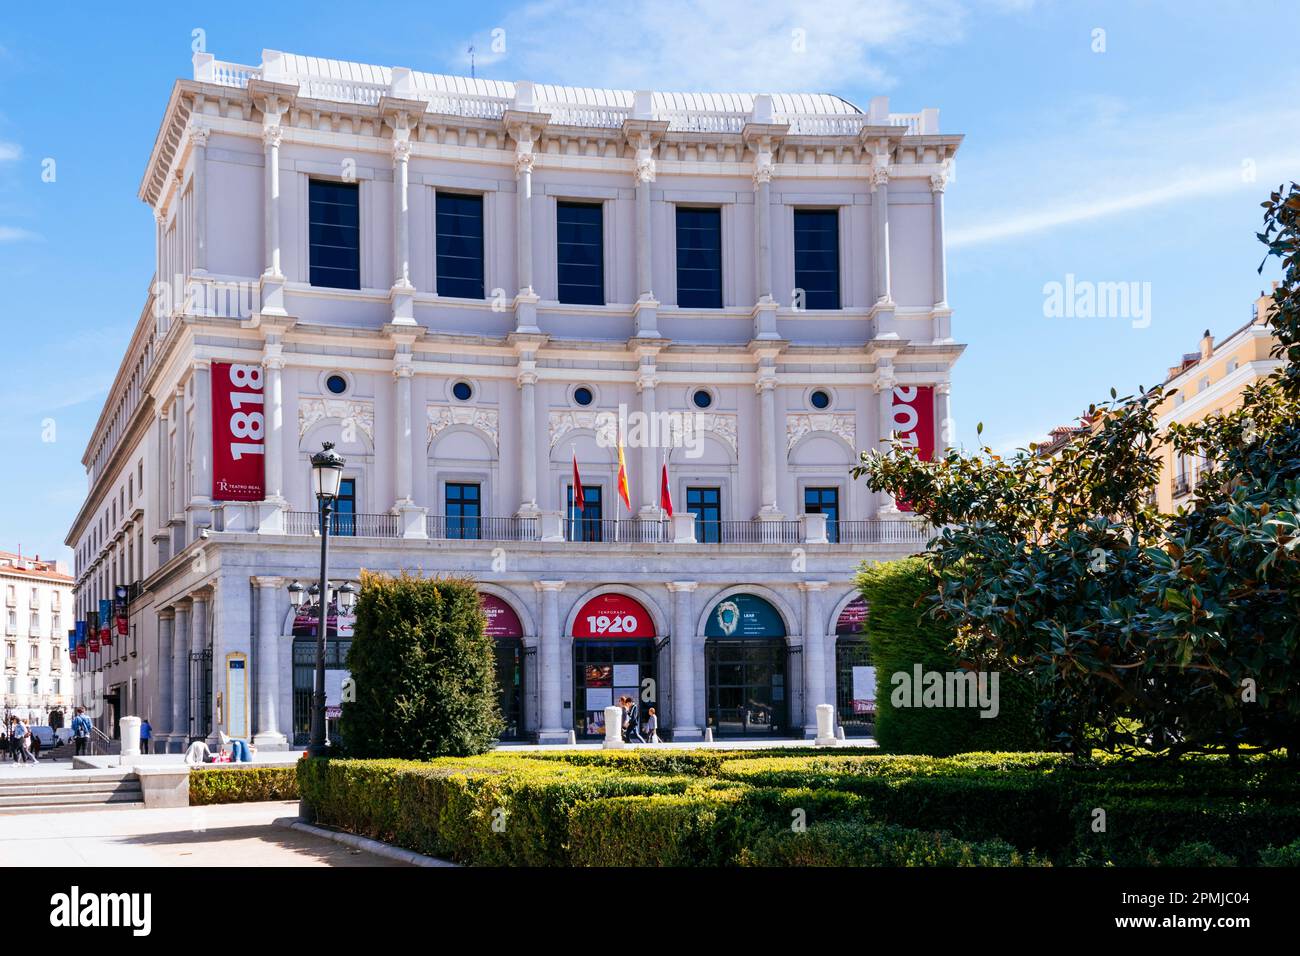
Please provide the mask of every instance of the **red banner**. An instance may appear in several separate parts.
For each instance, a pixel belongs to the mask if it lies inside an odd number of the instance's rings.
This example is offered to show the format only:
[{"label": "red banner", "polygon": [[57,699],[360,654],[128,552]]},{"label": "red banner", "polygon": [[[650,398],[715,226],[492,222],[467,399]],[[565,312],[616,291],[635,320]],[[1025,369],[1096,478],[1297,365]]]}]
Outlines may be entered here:
[{"label": "red banner", "polygon": [[655,628],[651,616],[637,601],[625,595],[611,593],[598,596],[587,602],[579,613],[573,627],[573,636],[579,638],[615,639],[622,638],[650,638],[655,636]]},{"label": "red banner", "polygon": [[[935,447],[934,391],[932,386],[898,386],[892,390],[891,431],[914,448],[919,458],[928,461],[933,459]],[[911,506],[900,498],[897,503],[900,511],[912,511]]]},{"label": "red banner", "polygon": [[211,372],[213,429],[213,500],[218,501],[258,501],[264,498],[265,419],[264,415],[263,370],[260,365],[236,364],[213,362]]}]

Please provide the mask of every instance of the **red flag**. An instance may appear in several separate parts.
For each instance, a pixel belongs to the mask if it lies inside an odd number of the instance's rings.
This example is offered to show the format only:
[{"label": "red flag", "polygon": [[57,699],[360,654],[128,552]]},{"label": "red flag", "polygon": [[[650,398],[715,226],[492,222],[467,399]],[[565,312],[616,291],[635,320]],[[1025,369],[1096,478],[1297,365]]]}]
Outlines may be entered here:
[{"label": "red flag", "polygon": [[576,513],[581,514],[585,509],[585,499],[578,467],[575,450],[573,454],[573,484],[572,503]]},{"label": "red flag", "polygon": [[661,482],[661,506],[669,518],[673,518],[673,508],[671,496],[666,462],[662,465]]}]

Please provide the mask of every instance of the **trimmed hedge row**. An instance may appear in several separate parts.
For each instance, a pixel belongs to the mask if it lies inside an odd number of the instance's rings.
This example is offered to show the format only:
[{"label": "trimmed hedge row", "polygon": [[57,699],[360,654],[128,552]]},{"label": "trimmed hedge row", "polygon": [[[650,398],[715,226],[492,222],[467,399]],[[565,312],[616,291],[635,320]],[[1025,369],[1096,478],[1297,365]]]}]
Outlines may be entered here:
[{"label": "trimmed hedge row", "polygon": [[[493,865],[787,865],[796,860],[818,865],[1231,865],[1289,865],[1300,856],[1300,813],[1295,772],[1274,758],[1251,759],[1234,766],[1222,761],[1104,760],[1081,766],[1058,754],[965,754],[950,758],[845,753],[755,758],[751,752],[644,752],[495,755],[421,763],[396,761],[300,761],[300,789],[321,822],[422,852],[469,863]],[[1105,810],[1105,828],[1099,830],[1097,809]]]},{"label": "trimmed hedge row", "polygon": [[189,777],[190,805],[206,805],[266,801],[293,800],[299,797],[297,770],[293,765],[272,767],[232,768],[192,768]]}]

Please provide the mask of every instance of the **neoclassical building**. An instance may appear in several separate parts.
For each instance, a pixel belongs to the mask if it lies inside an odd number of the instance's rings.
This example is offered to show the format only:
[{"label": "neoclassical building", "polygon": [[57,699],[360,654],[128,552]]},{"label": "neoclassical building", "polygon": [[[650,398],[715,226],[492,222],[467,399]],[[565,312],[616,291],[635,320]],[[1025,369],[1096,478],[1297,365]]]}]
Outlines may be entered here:
[{"label": "neoclassical building", "polygon": [[[77,617],[87,619],[123,585],[140,656],[82,661],[83,687],[135,684],[133,706],[171,746],[223,732],[272,748],[305,741],[314,625],[292,612],[286,586],[315,581],[319,547],[308,460],[328,440],[348,461],[331,542],[332,581],[356,580],[362,570],[466,575],[478,582],[494,636],[509,737],[554,741],[600,734],[603,704],[627,691],[657,707],[661,728],[679,741],[731,734],[805,735],[820,703],[835,703],[848,733],[866,728],[874,697],[853,580],[857,565],[918,551],[927,536],[901,505],[850,480],[856,455],[896,431],[929,456],[947,441],[950,369],[964,348],[952,339],[944,260],[943,191],[960,136],[940,133],[937,110],[895,114],[880,97],[863,110],[832,94],[675,94],[477,80],[265,51],[256,67],[195,55],[193,77],[174,84],[139,192],[157,218],[157,272],[111,395],[84,457],[91,491],[66,540],[75,549]],[[329,697],[336,706],[351,629],[345,616],[329,626]],[[619,445],[628,472],[628,503],[618,493]]]},{"label": "neoclassical building", "polygon": [[74,621],[73,582],[64,563],[0,550],[0,588],[3,594],[4,636],[3,716],[15,715],[34,725],[66,726],[71,720],[66,706],[73,700],[73,670],[69,656],[69,633]]}]

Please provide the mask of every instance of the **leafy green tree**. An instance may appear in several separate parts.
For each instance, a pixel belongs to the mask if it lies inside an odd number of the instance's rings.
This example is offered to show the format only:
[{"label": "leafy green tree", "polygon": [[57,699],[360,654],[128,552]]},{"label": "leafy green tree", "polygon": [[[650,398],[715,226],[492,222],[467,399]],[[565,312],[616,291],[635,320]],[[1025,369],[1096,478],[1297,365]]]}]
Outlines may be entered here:
[{"label": "leafy green tree", "polygon": [[[941,530],[926,552],[938,579],[928,612],[956,627],[958,647],[973,661],[1030,675],[1038,686],[1047,731],[1060,746],[1081,753],[1093,746],[1170,750],[1281,748],[1300,758],[1300,330],[1300,185],[1270,195],[1259,237],[1282,268],[1268,317],[1284,367],[1246,392],[1240,409],[1161,432],[1155,410],[1171,393],[1159,387],[1089,408],[1091,427],[1050,457],[1033,446],[1003,458],[986,446],[973,456],[952,450],[933,462],[920,461],[897,439],[888,448],[865,453],[853,472],[872,488],[900,495]],[[1153,504],[1161,450],[1167,443],[1185,454],[1204,455],[1209,470],[1196,488],[1192,508],[1165,516]]]},{"label": "leafy green tree", "polygon": [[466,756],[484,752],[494,744],[503,727],[495,671],[493,640],[488,635],[476,585],[464,579],[428,579],[407,575],[396,577],[364,573],[358,602],[355,634],[347,662],[355,687],[355,700],[343,704],[340,729],[349,755],[368,758],[391,757],[423,759],[444,756]]}]

